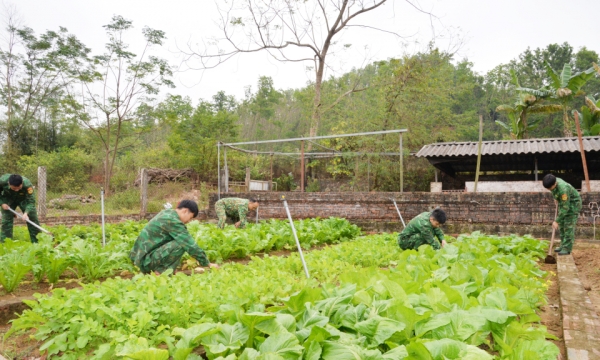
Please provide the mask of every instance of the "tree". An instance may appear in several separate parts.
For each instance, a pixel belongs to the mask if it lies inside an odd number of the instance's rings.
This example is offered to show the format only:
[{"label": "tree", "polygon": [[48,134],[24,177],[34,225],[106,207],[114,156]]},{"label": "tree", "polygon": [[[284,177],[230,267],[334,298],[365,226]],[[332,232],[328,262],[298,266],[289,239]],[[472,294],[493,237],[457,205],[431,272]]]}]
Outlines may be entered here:
[{"label": "tree", "polygon": [[509,131],[513,139],[519,139],[528,138],[528,132],[534,129],[538,126],[540,119],[528,122],[528,114],[533,113],[548,113],[560,111],[560,106],[550,104],[548,105],[541,103],[546,99],[552,95],[552,92],[545,90],[538,90],[520,87],[515,71],[511,69],[512,82],[515,88],[517,99],[513,106],[507,105],[501,105],[497,107],[496,111],[502,112],[506,112],[509,120],[508,124],[499,120],[495,122],[504,128]]},{"label": "tree", "polygon": [[[227,10],[221,10],[221,26],[228,49],[219,48],[213,54],[207,51],[200,53],[191,49],[188,54],[192,58],[200,60],[200,67],[204,69],[212,68],[240,53],[251,53],[265,50],[278,61],[313,62],[314,76],[312,110],[309,131],[310,136],[316,136],[325,108],[322,101],[322,85],[326,68],[328,64],[328,57],[334,53],[334,48],[343,44],[336,44],[335,38],[351,26],[360,27],[361,25],[354,23],[359,16],[382,6],[387,0],[326,0],[304,1],[275,0],[266,2],[258,0],[245,0],[241,6],[238,1],[233,0]],[[365,90],[353,84],[344,91],[338,99],[355,92]],[[340,100],[335,99],[331,104],[336,105]]]},{"label": "tree", "polygon": [[[165,32],[146,27],[141,30],[145,40],[142,52],[139,56],[128,50],[128,45],[123,42],[123,38],[126,32],[132,29],[132,21],[126,19],[121,16],[114,16],[109,24],[104,26],[106,30],[109,40],[104,54],[93,57],[91,67],[79,69],[79,77],[84,87],[84,96],[92,116],[82,121],[102,143],[104,154],[104,186],[108,196],[110,189],[110,183],[116,158],[119,150],[134,144],[123,142],[128,134],[137,134],[134,114],[140,103],[150,96],[158,94],[161,86],[175,87],[171,81],[172,71],[167,61],[147,54],[152,46],[161,45],[165,39]],[[99,85],[100,91],[95,91],[94,84]],[[98,116],[94,115],[92,110],[97,110]]]},{"label": "tree", "polygon": [[28,27],[20,26],[13,13],[9,13],[6,35],[7,43],[0,48],[0,63],[3,70],[0,74],[0,86],[1,102],[6,108],[6,118],[4,126],[7,134],[4,152],[4,156],[14,160],[15,156],[31,154],[41,144],[43,150],[54,150],[62,145],[60,138],[66,128],[70,130],[77,105],[73,102],[68,89],[75,80],[75,69],[85,61],[89,49],[74,36],[68,33],[67,29],[61,27],[58,31],[49,31],[38,36]]},{"label": "tree", "polygon": [[563,114],[563,132],[565,137],[570,137],[574,133],[571,129],[571,120],[569,115],[570,105],[575,97],[582,95],[581,89],[585,84],[586,82],[594,77],[594,68],[590,68],[579,73],[572,74],[571,66],[569,64],[565,64],[560,74],[559,74],[547,63],[545,63],[548,75],[550,78],[550,84],[548,88],[553,92],[553,97],[559,104]]},{"label": "tree", "polygon": [[228,141],[234,140],[238,133],[236,106],[235,101],[232,96],[228,96],[219,91],[213,98],[213,103],[201,100],[191,115],[179,118],[171,123],[172,131],[168,138],[168,145],[180,159],[183,165],[191,167],[197,170],[204,180],[208,180],[211,174],[216,174],[217,151],[216,144],[217,139]]},{"label": "tree", "polygon": [[596,100],[593,96],[586,96],[585,101],[586,105],[581,107],[581,112],[578,112],[579,118],[581,122],[581,126],[582,130],[584,136],[595,136],[600,135],[600,100]]}]

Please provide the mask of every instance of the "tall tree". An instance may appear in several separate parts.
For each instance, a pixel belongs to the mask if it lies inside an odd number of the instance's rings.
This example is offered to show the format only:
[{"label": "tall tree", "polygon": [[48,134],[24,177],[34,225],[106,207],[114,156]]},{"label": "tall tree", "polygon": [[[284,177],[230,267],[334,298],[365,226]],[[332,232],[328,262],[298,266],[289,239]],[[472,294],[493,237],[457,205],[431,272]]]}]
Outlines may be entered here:
[{"label": "tall tree", "polygon": [[[326,0],[304,1],[275,0],[271,1],[255,0],[232,0],[228,8],[221,10],[221,27],[227,48],[218,48],[213,54],[208,49],[201,52],[190,50],[191,57],[200,60],[201,68],[207,69],[218,65],[238,54],[266,51],[278,61],[310,62],[314,71],[313,93],[311,119],[309,130],[310,136],[316,136],[324,109],[332,107],[323,106],[322,87],[329,56],[333,55],[335,47],[343,46],[335,41],[343,31],[352,26],[359,27],[356,23],[358,17],[382,6],[387,0]],[[344,97],[354,92],[364,90],[355,84],[350,85],[339,97]],[[332,104],[337,104],[340,100],[333,100]],[[368,26],[372,29],[378,30],[377,28]]]},{"label": "tall tree", "polygon": [[92,67],[88,68],[80,68],[79,77],[84,87],[84,97],[90,113],[98,112],[88,119],[84,119],[83,123],[88,127],[102,144],[104,155],[104,186],[108,194],[110,190],[110,183],[116,158],[119,150],[133,144],[124,142],[126,135],[132,131],[135,135],[134,113],[140,103],[152,96],[158,94],[161,86],[174,87],[171,80],[172,70],[166,61],[149,54],[151,46],[161,46],[165,38],[165,32],[147,27],[143,28],[144,45],[141,54],[137,55],[129,50],[129,46],[123,40],[125,33],[133,28],[132,21],[126,19],[121,16],[114,16],[109,24],[104,26],[109,39],[106,45],[106,53],[93,57]]},{"label": "tall tree", "polygon": [[[85,62],[89,49],[73,35],[68,33],[67,29],[61,27],[58,31],[48,31],[37,37],[31,28],[22,26],[9,14],[6,36],[7,42],[0,47],[0,66],[4,69],[0,73],[0,101],[6,108],[5,128],[6,138],[4,153],[5,157],[12,158],[22,154],[31,154],[35,142],[37,148],[39,130],[52,129],[54,136],[58,135],[57,130],[62,127],[62,118],[68,118],[73,109],[69,89],[75,80],[75,69]],[[55,149],[58,143],[54,142]]]}]

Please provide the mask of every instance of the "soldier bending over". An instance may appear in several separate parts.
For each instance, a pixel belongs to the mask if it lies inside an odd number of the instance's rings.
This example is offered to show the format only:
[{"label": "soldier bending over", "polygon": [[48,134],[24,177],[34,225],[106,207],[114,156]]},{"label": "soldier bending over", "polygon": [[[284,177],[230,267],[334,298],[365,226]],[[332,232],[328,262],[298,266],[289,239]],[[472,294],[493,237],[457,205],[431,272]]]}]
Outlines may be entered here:
[{"label": "soldier bending over", "polygon": [[[438,208],[430,212],[424,212],[412,219],[403,231],[399,234],[398,241],[399,246],[404,250],[411,249],[417,249],[422,245],[426,244],[431,245],[436,250],[440,249],[440,241],[443,248],[446,244],[443,233],[439,227],[446,222],[446,215],[444,211]],[[439,242],[434,239],[436,236]]]},{"label": "soldier bending over", "polygon": [[157,214],[144,228],[136,240],[129,256],[136,266],[144,273],[156,272],[161,273],[170,268],[174,271],[178,266],[184,253],[187,252],[203,266],[208,266],[212,268],[218,268],[218,264],[211,264],[206,256],[205,252],[198,246],[187,230],[185,225],[198,215],[198,207],[195,201],[189,200],[182,200],[175,209],[166,209]]}]

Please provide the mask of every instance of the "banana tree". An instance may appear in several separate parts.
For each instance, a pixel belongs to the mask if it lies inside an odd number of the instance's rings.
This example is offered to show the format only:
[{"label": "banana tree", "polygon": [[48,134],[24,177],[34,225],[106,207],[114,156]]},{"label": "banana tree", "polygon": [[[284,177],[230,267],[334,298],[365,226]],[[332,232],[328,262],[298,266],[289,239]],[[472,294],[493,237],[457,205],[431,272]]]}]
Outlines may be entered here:
[{"label": "banana tree", "polygon": [[515,87],[517,99],[513,105],[500,105],[495,110],[499,112],[505,112],[509,121],[507,122],[497,120],[495,122],[510,132],[511,138],[516,139],[528,138],[528,132],[535,129],[539,124],[539,119],[528,122],[528,114],[535,113],[550,113],[560,111],[557,105],[549,104],[543,104],[543,101],[552,95],[551,91],[544,89],[534,89],[524,88],[520,86],[515,72],[511,68],[510,72],[511,76],[511,82]]},{"label": "banana tree", "polygon": [[[591,96],[587,96],[585,99],[586,105],[581,107],[581,112],[578,112],[581,123],[582,131],[584,136],[595,136],[600,135],[600,101]],[[572,111],[576,113],[576,110]]]},{"label": "banana tree", "polygon": [[565,136],[568,137],[572,136],[572,122],[569,113],[569,105],[575,97],[585,94],[580,90],[586,83],[586,82],[595,76],[595,70],[593,67],[582,72],[573,74],[570,64],[565,64],[560,74],[559,74],[545,61],[545,66],[550,79],[549,90],[553,93],[552,97],[557,100],[563,113],[563,123],[564,127],[563,131]]}]

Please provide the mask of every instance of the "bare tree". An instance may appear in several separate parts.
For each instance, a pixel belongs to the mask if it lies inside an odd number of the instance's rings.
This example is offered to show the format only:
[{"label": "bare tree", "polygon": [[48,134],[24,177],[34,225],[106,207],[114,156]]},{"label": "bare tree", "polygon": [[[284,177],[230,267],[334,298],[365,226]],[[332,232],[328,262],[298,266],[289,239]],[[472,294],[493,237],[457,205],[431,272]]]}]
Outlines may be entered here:
[{"label": "bare tree", "polygon": [[[128,45],[123,42],[124,33],[133,27],[132,22],[120,16],[114,16],[110,24],[104,26],[109,37],[105,54],[93,57],[93,67],[79,70],[83,88],[83,95],[88,103],[84,106],[89,106],[97,111],[100,116],[83,119],[84,123],[101,142],[104,150],[104,185],[107,195],[110,191],[110,183],[118,151],[129,145],[123,143],[124,138],[128,133],[135,132],[134,113],[140,104],[150,96],[158,94],[160,86],[174,87],[171,80],[172,70],[165,60],[149,55],[150,48],[155,45],[162,45],[165,38],[165,32],[145,27],[142,31],[146,43],[141,54],[137,55],[128,50]],[[100,90],[96,92],[94,85],[98,85]]]},{"label": "bare tree", "polygon": [[[359,24],[355,24],[357,17],[380,7],[388,0],[325,0],[307,1],[285,0],[234,0],[224,3],[229,5],[226,9],[219,8],[221,16],[220,25],[224,38],[214,42],[217,48],[214,52],[210,49],[197,50],[188,45],[188,50],[184,51],[187,65],[193,69],[209,69],[217,66],[238,54],[266,51],[276,60],[286,62],[314,62],[314,91],[313,108],[309,133],[311,137],[317,134],[322,113],[332,108],[345,96],[364,89],[357,86],[358,82],[327,106],[322,105],[322,84],[327,63],[328,55],[332,54],[335,43],[334,38],[350,27],[362,27],[382,31],[386,30]],[[200,66],[189,65],[199,60]],[[224,41],[226,48],[219,47]],[[397,36],[398,34],[386,31]]]}]

